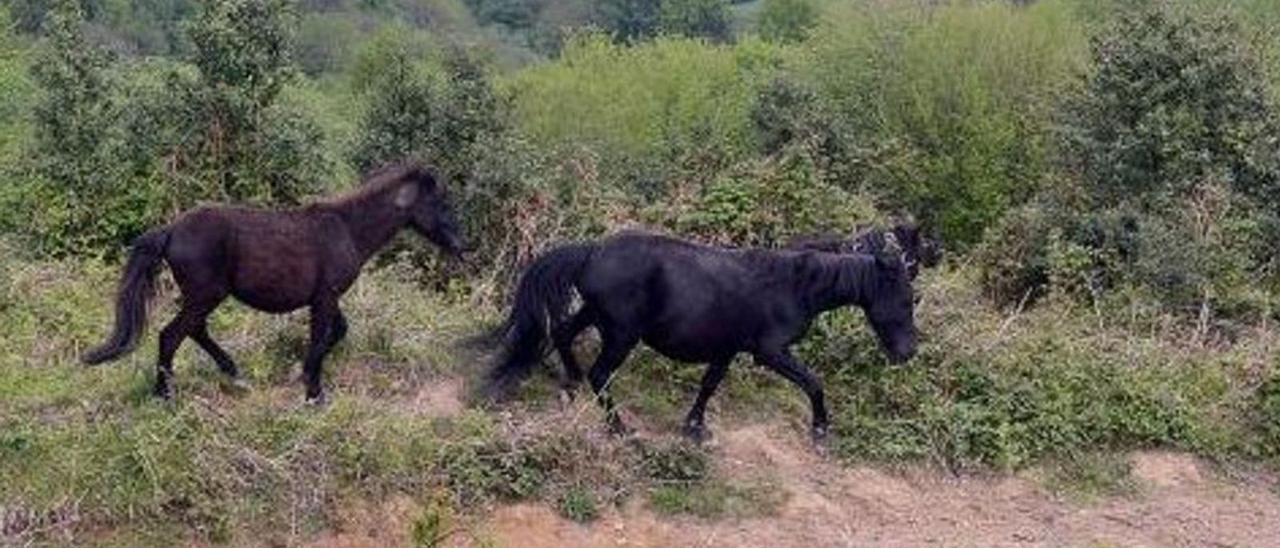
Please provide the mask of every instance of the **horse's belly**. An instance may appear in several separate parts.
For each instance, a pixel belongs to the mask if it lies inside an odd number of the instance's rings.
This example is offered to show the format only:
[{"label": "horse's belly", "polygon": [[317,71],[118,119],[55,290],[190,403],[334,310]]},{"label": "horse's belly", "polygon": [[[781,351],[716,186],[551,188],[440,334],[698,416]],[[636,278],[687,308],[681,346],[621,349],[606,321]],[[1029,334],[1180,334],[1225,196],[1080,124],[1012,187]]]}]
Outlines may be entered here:
[{"label": "horse's belly", "polygon": [[703,345],[675,343],[667,341],[657,341],[645,340],[646,344],[667,358],[677,361],[691,363],[707,363],[723,357],[726,353],[718,349]]},{"label": "horse's belly", "polygon": [[677,325],[655,326],[643,337],[645,343],[667,357],[679,361],[701,363],[731,357],[749,346],[749,341],[733,325],[720,321],[711,322],[681,322]]},{"label": "horse's belly", "polygon": [[262,291],[244,291],[238,290],[232,293],[236,299],[253,308],[261,311],[273,313],[283,313],[293,311],[309,304],[308,299],[299,297],[295,295],[282,294],[278,292]]},{"label": "horse's belly", "polygon": [[286,312],[308,305],[314,292],[314,275],[305,271],[296,271],[286,268],[278,269],[260,269],[254,272],[242,274],[235,279],[232,293],[239,300],[252,307],[269,312]]}]

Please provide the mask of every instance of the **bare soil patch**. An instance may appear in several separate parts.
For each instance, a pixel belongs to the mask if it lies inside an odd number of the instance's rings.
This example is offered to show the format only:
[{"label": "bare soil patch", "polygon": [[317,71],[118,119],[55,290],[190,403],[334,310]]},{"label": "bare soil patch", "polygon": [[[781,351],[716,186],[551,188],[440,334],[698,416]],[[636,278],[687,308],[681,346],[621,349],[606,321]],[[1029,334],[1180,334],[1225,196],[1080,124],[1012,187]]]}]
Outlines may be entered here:
[{"label": "bare soil patch", "polygon": [[1276,494],[1274,478],[1257,476],[1245,480],[1216,478],[1194,457],[1169,452],[1145,452],[1132,455],[1133,473],[1143,486],[1139,495],[1079,503],[1051,494],[1029,474],[989,478],[957,477],[940,471],[915,468],[895,473],[869,467],[845,467],[816,453],[800,435],[785,426],[755,424],[724,431],[713,450],[718,463],[734,478],[771,477],[791,494],[776,515],[752,519],[708,521],[695,518],[658,516],[635,500],[620,509],[610,509],[598,521],[585,525],[566,520],[542,504],[521,504],[497,509],[485,526],[498,545],[526,547],[598,546],[603,547],[711,546],[942,546],[1276,546],[1280,541],[1280,497]]}]

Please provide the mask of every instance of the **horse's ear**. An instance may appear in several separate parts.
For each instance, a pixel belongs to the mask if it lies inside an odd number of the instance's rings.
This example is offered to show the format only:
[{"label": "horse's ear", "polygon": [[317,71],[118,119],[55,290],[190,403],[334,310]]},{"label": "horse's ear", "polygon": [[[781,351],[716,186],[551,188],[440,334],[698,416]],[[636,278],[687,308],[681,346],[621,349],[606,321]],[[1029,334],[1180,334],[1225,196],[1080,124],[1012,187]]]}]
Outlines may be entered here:
[{"label": "horse's ear", "polygon": [[400,208],[406,208],[416,201],[419,193],[420,183],[416,181],[401,185],[396,193],[394,201],[395,205]]}]

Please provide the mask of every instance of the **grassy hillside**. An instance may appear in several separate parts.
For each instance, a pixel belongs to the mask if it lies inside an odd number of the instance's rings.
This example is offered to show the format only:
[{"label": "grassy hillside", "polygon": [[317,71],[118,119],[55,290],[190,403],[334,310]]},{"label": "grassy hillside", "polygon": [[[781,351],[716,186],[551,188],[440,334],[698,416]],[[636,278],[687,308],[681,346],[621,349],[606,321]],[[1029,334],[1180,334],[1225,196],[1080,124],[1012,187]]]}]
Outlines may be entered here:
[{"label": "grassy hillside", "polygon": [[[768,483],[727,481],[707,451],[687,445],[677,436],[679,421],[695,392],[701,370],[638,352],[615,381],[626,416],[644,433],[628,441],[608,438],[599,412],[587,396],[562,408],[553,372],[536,375],[516,402],[491,411],[469,406],[465,396],[487,362],[455,344],[498,318],[496,309],[418,286],[396,268],[371,271],[344,300],[353,331],[328,362],[334,402],[323,410],[303,406],[298,367],[305,335],[304,316],[272,317],[231,305],[214,316],[212,331],[241,364],[253,388],[244,393],[224,383],[208,358],[191,344],[178,353],[176,402],[164,404],[149,397],[155,337],[122,363],[89,369],[78,364],[77,353],[104,335],[116,268],[94,263],[12,261],[5,265],[4,323],[0,330],[0,499],[6,503],[6,539],[150,544],[176,538],[222,542],[291,542],[324,532],[360,501],[405,497],[422,509],[411,534],[428,538],[480,515],[491,502],[542,499],[573,519],[588,520],[609,506],[637,501],[660,511],[715,516],[766,514],[780,502]],[[1016,313],[994,310],[975,294],[966,269],[945,269],[922,279],[922,356],[902,368],[885,367],[857,312],[838,312],[822,320],[802,349],[825,380],[836,424],[831,451],[844,462],[924,462],[954,469],[1013,469],[1046,459],[1091,462],[1096,453],[1146,447],[1175,447],[1227,462],[1276,454],[1276,333],[1267,327],[1248,332],[1234,344],[1190,334],[1159,318],[1106,319],[1061,303]],[[809,412],[802,393],[763,369],[744,361],[732,368],[726,388],[712,403],[711,429],[733,422],[782,421],[803,433]],[[172,314],[171,292],[163,293],[155,319]]]},{"label": "grassy hillside", "polygon": [[[412,508],[401,533],[424,546],[448,537],[489,542],[478,522],[488,509],[514,500],[544,503],[571,520],[587,521],[625,505],[710,520],[765,515],[787,503],[773,479],[736,477],[714,448],[689,446],[675,435],[703,371],[637,350],[614,387],[639,437],[610,439],[590,396],[563,403],[551,366],[534,376],[511,404],[484,409],[468,397],[490,357],[457,344],[501,320],[513,279],[532,257],[552,246],[637,225],[718,244],[776,246],[794,236],[910,216],[943,241],[947,260],[917,281],[920,352],[903,367],[888,366],[857,310],[840,310],[817,321],[797,351],[824,379],[834,422],[828,453],[837,465],[922,466],[958,473],[1015,473],[1043,466],[1060,472],[1046,483],[1125,484],[1118,454],[1137,449],[1180,450],[1232,467],[1274,467],[1280,455],[1280,182],[1280,57],[1273,37],[1280,15],[1271,2],[765,0],[735,3],[715,0],[361,0],[154,2],[22,0],[0,17],[0,174],[0,542],[150,545],[172,541],[289,544],[331,531],[350,514],[392,499]],[[475,252],[466,265],[446,264],[421,239],[405,239],[377,258],[343,302],[353,329],[326,367],[335,401],[321,410],[304,407],[298,369],[306,335],[305,314],[273,317],[228,304],[213,317],[212,331],[247,372],[251,390],[230,387],[194,345],[179,352],[175,403],[149,398],[157,327],[174,312],[175,287],[166,280],[140,351],[115,364],[85,369],[77,356],[106,334],[121,255],[132,237],[195,204],[214,201],[288,207],[355,184],[358,171],[405,155],[436,164]],[[712,403],[710,427],[805,432],[809,409],[799,389],[743,359]],[[595,340],[586,336],[579,351],[593,356]]]}]

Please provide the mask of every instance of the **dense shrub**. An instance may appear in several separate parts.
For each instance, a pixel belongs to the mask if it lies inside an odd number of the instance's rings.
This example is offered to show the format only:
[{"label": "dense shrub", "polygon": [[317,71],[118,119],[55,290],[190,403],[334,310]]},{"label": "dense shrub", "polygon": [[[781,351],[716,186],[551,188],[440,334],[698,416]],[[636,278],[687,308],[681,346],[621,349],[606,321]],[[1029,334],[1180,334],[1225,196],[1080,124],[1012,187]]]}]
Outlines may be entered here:
[{"label": "dense shrub", "polygon": [[1275,312],[1275,303],[1274,208],[1280,146],[1274,138],[1276,116],[1256,59],[1235,24],[1221,15],[1196,16],[1163,5],[1130,10],[1095,40],[1094,58],[1097,68],[1079,94],[1065,102],[1059,154],[1067,175],[1036,204],[1010,218],[990,234],[979,257],[987,287],[997,299],[1006,303],[1042,293],[1045,286],[1098,303],[1103,295],[1124,287],[1170,311],[1197,319],[1202,329],[1216,326],[1216,319],[1255,321]]},{"label": "dense shrub", "polygon": [[851,234],[859,224],[879,221],[874,205],[869,197],[850,192],[828,182],[813,156],[796,146],[783,151],[769,160],[743,163],[727,169],[718,177],[702,187],[695,199],[683,208],[673,224],[679,233],[695,235],[702,239],[729,245],[779,246],[797,235],[820,233]]},{"label": "dense shrub", "polygon": [[122,136],[115,122],[120,110],[119,76],[113,69],[111,55],[91,45],[86,38],[82,12],[74,3],[63,2],[48,16],[45,40],[31,66],[33,79],[43,92],[34,106],[32,116],[34,130],[30,173],[20,186],[14,207],[17,227],[34,235],[33,242],[48,254],[59,254],[86,249],[102,249],[130,230],[128,220],[109,219],[102,215],[104,207],[123,205],[120,196],[135,190],[120,178],[121,166],[116,155]]},{"label": "dense shrub", "polygon": [[689,37],[699,37],[715,41],[724,41],[731,38],[731,32],[728,9],[728,2],[724,0],[664,0],[660,8],[659,21],[661,32]]},{"label": "dense shrub", "polygon": [[1280,198],[1280,141],[1276,140],[1277,119],[1261,68],[1238,24],[1226,15],[1198,16],[1163,7],[1129,10],[1092,45],[1097,71],[1089,77],[1086,88],[1067,105],[1063,160],[1081,177],[1098,206],[1130,201],[1148,207],[1167,207],[1167,201],[1193,193],[1198,185],[1220,179],[1227,181],[1237,192],[1273,204]]},{"label": "dense shrub", "polygon": [[766,40],[781,42],[800,42],[807,38],[812,30],[818,24],[819,12],[813,0],[765,0],[757,23],[759,35]]},{"label": "dense shrub", "polygon": [[32,71],[44,92],[35,110],[34,177],[28,177],[14,207],[18,225],[46,254],[113,253],[147,227],[163,221],[167,214],[205,199],[268,204],[295,204],[317,191],[331,170],[322,149],[324,135],[312,120],[278,97],[292,77],[288,13],[284,4],[229,0],[210,3],[189,28],[193,49],[191,65],[167,61],[116,64],[86,41],[79,12],[68,8],[52,16],[49,37]]},{"label": "dense shrub", "polygon": [[1066,3],[1046,0],[1021,9],[1001,2],[944,3],[936,7],[907,6],[879,7],[872,3],[832,8],[798,61],[799,73],[813,79],[851,143],[866,151],[850,158],[852,172],[893,207],[902,208],[940,229],[948,244],[959,248],[978,240],[986,228],[1037,190],[1048,164],[1046,136],[1049,108],[1083,66],[1085,49],[1084,36]]},{"label": "dense shrub", "polygon": [[551,148],[587,149],[600,157],[598,169],[606,183],[624,182],[629,190],[649,197],[664,190],[664,182],[676,173],[683,162],[709,161],[713,166],[726,164],[722,159],[740,157],[755,147],[748,115],[758,88],[774,68],[778,51],[760,42],[744,42],[734,46],[710,46],[694,40],[664,38],[630,48],[614,45],[598,36],[584,36],[569,44],[558,62],[525,70],[510,83],[515,92],[518,122],[531,137]]},{"label": "dense shrub", "polygon": [[1178,342],[1165,323],[1091,317],[1068,305],[1053,304],[1024,312],[1012,328],[1007,316],[984,306],[981,298],[960,278],[947,277],[928,287],[928,304],[918,316],[923,338],[917,359],[902,367],[886,367],[872,335],[856,313],[836,313],[817,321],[809,338],[800,344],[800,355],[821,373],[826,383],[839,451],[848,457],[881,460],[924,459],[956,468],[977,467],[1017,468],[1049,457],[1154,446],[1177,447],[1212,455],[1249,454],[1265,446],[1251,426],[1260,404],[1253,391],[1239,389],[1253,374],[1252,367],[1270,367],[1250,352],[1265,352],[1266,341],[1249,341],[1229,350]]}]

